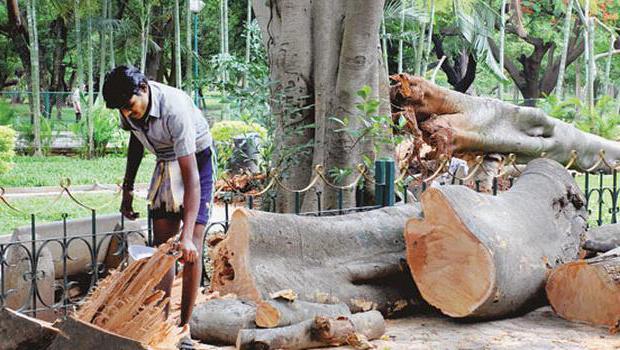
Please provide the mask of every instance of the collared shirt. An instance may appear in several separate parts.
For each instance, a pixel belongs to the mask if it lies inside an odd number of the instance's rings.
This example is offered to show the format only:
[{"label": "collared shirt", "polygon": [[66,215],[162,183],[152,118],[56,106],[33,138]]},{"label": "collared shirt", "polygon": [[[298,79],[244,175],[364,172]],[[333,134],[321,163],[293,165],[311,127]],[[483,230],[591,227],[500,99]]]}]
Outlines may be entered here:
[{"label": "collared shirt", "polygon": [[157,82],[149,81],[150,107],[143,123],[134,121],[130,118],[125,118],[120,112],[120,127],[125,130],[131,131],[150,152],[156,155],[158,160],[171,160],[204,150],[212,145],[212,139],[207,122],[198,108],[194,104],[190,97],[183,91]]}]

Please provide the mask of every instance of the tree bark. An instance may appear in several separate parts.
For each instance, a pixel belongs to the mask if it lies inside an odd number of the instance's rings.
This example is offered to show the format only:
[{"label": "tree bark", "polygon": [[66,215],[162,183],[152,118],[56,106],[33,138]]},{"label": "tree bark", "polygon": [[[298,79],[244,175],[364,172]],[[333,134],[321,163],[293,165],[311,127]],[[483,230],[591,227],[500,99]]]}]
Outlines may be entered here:
[{"label": "tree bark", "polygon": [[7,308],[0,308],[0,339],[3,339],[0,343],[0,350],[37,349],[46,349],[53,340],[58,334],[58,329],[54,328],[50,323],[26,316]]},{"label": "tree bark", "polygon": [[609,224],[589,229],[586,235],[586,240],[583,246],[584,249],[594,252],[599,252],[604,253],[614,249],[620,247],[620,224]]},{"label": "tree bark", "polygon": [[415,281],[424,299],[447,315],[454,317],[501,317],[535,308],[543,295],[547,271],[562,263],[572,261],[578,258],[580,244],[586,228],[586,218],[585,197],[569,173],[559,163],[546,159],[531,161],[512,189],[497,196],[481,194],[463,186],[445,186],[429,189],[422,196],[421,202],[425,215],[424,219],[412,219],[406,224],[407,260]]},{"label": "tree bark", "polygon": [[436,159],[440,156],[456,156],[460,158],[477,154],[487,154],[494,153],[507,155],[513,152],[521,163],[540,157],[544,151],[547,157],[566,165],[571,159],[571,151],[576,150],[579,154],[574,166],[583,170],[599,164],[594,170],[612,171],[607,165],[600,161],[600,150],[604,151],[607,162],[611,164],[620,159],[620,143],[581,131],[569,124],[548,116],[540,109],[528,107],[521,107],[493,99],[465,95],[435,85],[418,77],[402,74],[391,77],[395,83],[392,88],[393,119],[405,115],[415,119],[420,131],[407,130],[412,133],[421,132],[424,141],[434,149],[427,155],[427,159]]},{"label": "tree bark", "polygon": [[276,299],[277,300],[261,301],[257,304],[256,317],[256,326],[263,328],[270,328],[287,326],[320,316],[332,317],[347,316],[351,314],[347,304],[326,304],[312,303],[299,300],[295,301]]},{"label": "tree bark", "polygon": [[30,68],[30,87],[31,85],[30,106],[33,117],[33,125],[35,155],[42,156],[42,150],[40,120],[41,115],[40,96],[40,82],[39,49],[36,8],[36,0],[26,0],[29,31]]},{"label": "tree bark", "polygon": [[83,55],[82,44],[81,24],[80,11],[80,0],[74,0],[74,12],[75,32],[75,36],[77,55],[76,59],[77,59],[77,87],[83,94],[84,90],[83,86],[84,84],[84,67],[82,53]]},{"label": "tree bark", "polygon": [[546,287],[547,296],[555,312],[563,318],[573,321],[578,321],[598,325],[608,326],[613,333],[620,328],[620,248],[617,248],[600,256],[582,261],[573,262],[562,265],[553,270],[549,277]]},{"label": "tree bark", "polygon": [[233,214],[227,237],[212,250],[213,272],[212,289],[223,295],[230,293],[258,302],[270,298],[268,294],[290,288],[298,294],[298,300],[326,303],[344,302],[353,312],[377,309],[388,315],[419,302],[413,283],[401,264],[405,252],[402,236],[405,221],[409,218],[422,216],[418,206],[410,205],[384,208],[368,212],[329,217],[307,217],[290,214],[278,214],[238,209]]},{"label": "tree bark", "polygon": [[369,339],[376,339],[385,333],[385,325],[382,315],[376,311],[353,314],[350,318],[334,319],[319,316],[315,318],[286,327],[271,329],[256,329],[240,330],[236,344],[236,348],[241,350],[260,349],[304,349],[329,346],[337,346],[349,344],[359,334]]},{"label": "tree bark", "polygon": [[239,331],[243,329],[251,329],[256,327],[255,321],[256,317],[256,305],[252,302],[248,302],[235,299],[215,299],[198,305],[194,308],[190,322],[191,335],[193,339],[212,344],[226,344],[234,345],[236,341]]},{"label": "tree bark", "polygon": [[[351,129],[359,129],[361,124],[355,104],[359,102],[356,92],[367,84],[372,88],[372,98],[380,100],[381,106],[378,115],[389,110],[386,75],[381,62],[379,40],[379,29],[382,16],[383,0],[367,1],[363,7],[355,0],[337,1],[308,1],[275,0],[271,1],[254,0],[254,11],[262,32],[264,43],[267,49],[271,80],[275,82],[271,90],[273,103],[272,108],[276,121],[275,142],[281,146],[276,149],[274,156],[274,166],[278,167],[284,175],[284,183],[294,189],[305,188],[313,176],[313,165],[320,164],[326,169],[354,169],[357,164],[362,163],[362,155],[366,154],[373,160],[375,151],[368,137],[356,143],[348,133],[334,131],[341,128],[341,124],[331,118],[343,119],[349,117]],[[277,195],[277,210],[281,212],[293,212],[294,195],[281,190]],[[327,187],[317,186],[317,190],[324,192],[322,203],[326,209],[337,208],[337,191]],[[312,194],[303,197],[303,210],[315,207],[316,195]],[[344,191],[344,207],[353,206],[355,198],[354,191]],[[354,172],[342,180],[342,184],[349,184],[355,177]]]}]

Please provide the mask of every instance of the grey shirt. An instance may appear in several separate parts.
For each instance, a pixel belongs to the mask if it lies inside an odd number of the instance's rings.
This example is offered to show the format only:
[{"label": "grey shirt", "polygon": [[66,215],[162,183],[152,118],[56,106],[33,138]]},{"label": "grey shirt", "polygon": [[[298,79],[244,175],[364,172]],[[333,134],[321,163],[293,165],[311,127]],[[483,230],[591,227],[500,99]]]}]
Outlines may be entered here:
[{"label": "grey shirt", "polygon": [[143,125],[128,118],[119,113],[121,128],[132,132],[147,149],[156,156],[158,160],[171,160],[204,150],[212,145],[212,139],[207,122],[198,108],[194,104],[190,97],[183,91],[157,82],[149,81],[150,107]]}]

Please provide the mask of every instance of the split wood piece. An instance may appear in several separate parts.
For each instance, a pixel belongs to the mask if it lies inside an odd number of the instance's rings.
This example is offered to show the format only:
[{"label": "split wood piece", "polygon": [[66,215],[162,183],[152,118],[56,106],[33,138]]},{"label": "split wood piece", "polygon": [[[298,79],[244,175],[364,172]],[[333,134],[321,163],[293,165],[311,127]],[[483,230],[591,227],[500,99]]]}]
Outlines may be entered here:
[{"label": "split wood piece", "polygon": [[169,269],[173,267],[177,258],[172,243],[167,243],[161,245],[150,258],[133,261],[124,271],[113,271],[109,276],[102,280],[75,315],[77,319],[85,323],[94,325],[111,333],[137,341],[147,346],[157,347],[173,346],[180,342],[183,333],[171,322],[166,319],[165,309],[169,302],[163,291],[155,289]]},{"label": "split wood piece", "polygon": [[562,263],[573,261],[578,258],[580,244],[586,228],[586,218],[585,197],[569,173],[557,162],[545,158],[531,161],[519,179],[510,190],[497,196],[478,193],[464,186],[444,186],[428,189],[422,196],[421,201],[425,215],[424,219],[412,219],[407,224],[405,235],[407,246],[407,260],[416,283],[424,299],[447,315],[454,317],[500,317],[534,308],[537,300],[544,300],[544,287],[548,270]]},{"label": "split wood piece", "polygon": [[210,344],[217,344],[234,345],[240,330],[255,328],[256,308],[255,303],[232,299],[214,299],[207,302],[195,306],[190,321],[191,338]]},{"label": "split wood piece", "polygon": [[422,216],[419,205],[411,204],[384,208],[366,212],[330,217],[309,217],[290,214],[278,214],[238,208],[233,214],[227,238],[220,242],[212,251],[213,270],[212,289],[223,294],[231,293],[256,302],[270,298],[268,294],[285,289],[291,289],[299,295],[299,300],[323,303],[346,303],[352,312],[365,311],[377,309],[389,315],[408,306],[422,303],[404,262],[405,248],[402,232],[407,219]]},{"label": "split wood piece", "polygon": [[613,333],[620,328],[620,247],[597,257],[565,264],[558,267],[550,274],[546,287],[547,296],[555,312],[563,318],[573,321],[579,321],[597,325],[608,326]]},{"label": "split wood piece", "polygon": [[54,328],[51,323],[32,318],[7,308],[0,308],[0,350],[33,349],[46,349],[53,340],[58,334],[58,329]]},{"label": "split wood piece", "polygon": [[583,248],[590,251],[603,253],[614,249],[620,247],[620,224],[609,224],[589,229],[586,234],[586,240],[583,246]]},{"label": "split wood piece", "polygon": [[546,115],[541,109],[518,106],[495,99],[472,96],[444,88],[422,78],[403,73],[391,76],[392,82],[390,97],[392,104],[393,119],[405,117],[407,121],[406,131],[414,135],[419,135],[434,150],[428,154],[428,159],[437,159],[442,155],[462,158],[468,155],[497,153],[506,155],[513,152],[522,163],[538,157],[545,151],[547,157],[565,165],[569,163],[572,149],[579,153],[575,165],[581,169],[587,169],[598,163],[597,170],[612,172],[608,166],[600,162],[599,151],[605,150],[607,162],[611,164],[620,159],[620,142],[616,142],[579,130],[572,125]]},{"label": "split wood piece", "polygon": [[256,326],[264,328],[270,328],[287,326],[320,316],[332,317],[347,316],[351,314],[347,305],[342,303],[338,304],[322,304],[302,301],[298,300],[293,302],[286,300],[276,299],[278,300],[258,301],[256,312]]},{"label": "split wood piece", "polygon": [[246,329],[239,332],[236,346],[237,350],[270,349],[304,349],[328,346],[338,346],[358,342],[360,338],[377,339],[385,333],[385,324],[382,316],[377,310],[350,315],[350,318],[344,317],[336,319],[320,316],[287,327],[264,329]]}]

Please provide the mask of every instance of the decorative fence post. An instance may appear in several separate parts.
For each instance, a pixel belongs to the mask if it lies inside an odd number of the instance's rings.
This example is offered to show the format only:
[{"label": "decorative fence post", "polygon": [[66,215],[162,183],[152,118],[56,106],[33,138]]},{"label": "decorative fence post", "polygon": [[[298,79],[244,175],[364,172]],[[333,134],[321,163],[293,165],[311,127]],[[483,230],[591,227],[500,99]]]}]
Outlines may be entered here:
[{"label": "decorative fence post", "polygon": [[376,205],[385,206],[393,206],[395,201],[394,185],[395,177],[395,163],[393,159],[389,158],[385,158],[375,161],[375,191]]}]

